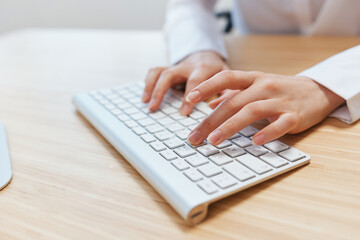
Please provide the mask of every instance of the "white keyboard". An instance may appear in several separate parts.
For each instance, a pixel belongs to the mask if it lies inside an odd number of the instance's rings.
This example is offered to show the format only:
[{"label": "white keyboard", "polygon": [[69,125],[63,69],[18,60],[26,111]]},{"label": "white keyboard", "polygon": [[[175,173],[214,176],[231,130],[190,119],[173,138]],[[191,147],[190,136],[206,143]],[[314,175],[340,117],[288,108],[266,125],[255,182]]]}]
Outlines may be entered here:
[{"label": "white keyboard", "polygon": [[76,95],[73,100],[77,108],[98,130],[177,211],[190,224],[197,224],[206,217],[208,205],[213,202],[271,178],[310,162],[310,156],[277,140],[261,146],[253,145],[250,138],[259,130],[251,126],[246,127],[221,144],[216,146],[211,145],[206,142],[199,146],[192,146],[187,143],[186,139],[191,130],[212,111],[205,103],[199,103],[189,117],[183,117],[178,113],[183,99],[181,93],[172,90],[167,93],[160,108],[157,112],[149,112],[147,104],[142,103],[141,98],[143,87],[143,83],[135,83]]}]

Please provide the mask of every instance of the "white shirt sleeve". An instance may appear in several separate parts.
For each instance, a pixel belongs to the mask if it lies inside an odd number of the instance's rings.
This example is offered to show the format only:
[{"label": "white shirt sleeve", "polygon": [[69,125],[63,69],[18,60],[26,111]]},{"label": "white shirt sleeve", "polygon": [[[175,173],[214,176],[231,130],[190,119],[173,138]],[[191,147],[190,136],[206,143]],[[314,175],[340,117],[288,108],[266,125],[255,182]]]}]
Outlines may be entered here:
[{"label": "white shirt sleeve", "polygon": [[200,51],[211,50],[216,52],[226,59],[227,55],[225,45],[220,30],[213,12],[216,0],[171,0],[166,13],[165,30],[165,34],[167,42],[169,60],[170,64],[174,64],[180,61],[192,53]]},{"label": "white shirt sleeve", "polygon": [[298,74],[299,75],[309,77],[332,91],[346,100],[346,104],[341,106],[333,112],[330,116],[335,117],[347,123],[352,123],[360,119],[360,45],[357,46],[335,55],[316,65]]}]

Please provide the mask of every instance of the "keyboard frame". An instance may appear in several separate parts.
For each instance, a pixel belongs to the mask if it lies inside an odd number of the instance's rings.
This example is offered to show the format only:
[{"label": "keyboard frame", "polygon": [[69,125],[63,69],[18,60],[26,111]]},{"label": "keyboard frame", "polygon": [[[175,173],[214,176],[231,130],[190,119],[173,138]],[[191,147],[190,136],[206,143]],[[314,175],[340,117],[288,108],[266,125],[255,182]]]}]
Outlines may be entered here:
[{"label": "keyboard frame", "polygon": [[[255,185],[306,164],[310,163],[310,156],[305,153],[305,158],[293,162],[289,162],[288,167],[279,169],[273,168],[273,170],[245,181],[232,186],[226,189],[219,189],[219,191],[210,195],[201,190],[198,186],[184,175],[182,171],[177,170],[171,163],[163,158],[159,153],[154,150],[129,128],[91,96],[90,92],[85,92],[74,95],[73,102],[77,109],[138,172],[166,199],[187,223],[191,225],[198,224],[206,217],[209,204]],[[120,85],[125,87],[131,86],[135,83]]]}]

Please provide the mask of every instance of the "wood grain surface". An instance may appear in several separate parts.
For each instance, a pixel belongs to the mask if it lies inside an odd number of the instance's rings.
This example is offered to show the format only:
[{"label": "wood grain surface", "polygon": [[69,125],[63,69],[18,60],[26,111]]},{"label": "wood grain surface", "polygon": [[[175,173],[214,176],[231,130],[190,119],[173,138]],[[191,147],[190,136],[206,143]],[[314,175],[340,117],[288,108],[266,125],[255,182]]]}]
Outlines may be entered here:
[{"label": "wood grain surface", "polygon": [[[175,211],[75,109],[71,102],[74,93],[135,81],[142,81],[149,67],[166,65],[166,50],[161,32],[106,31],[84,30],[28,30],[0,36],[0,121],[6,125],[14,175],[12,182],[0,193],[0,239],[218,239],[358,239],[360,235],[360,124],[347,125],[335,119],[327,119],[320,124],[300,134],[285,136],[282,140],[310,154],[312,159],[310,164],[217,202],[210,207],[208,218],[202,223],[194,227],[188,227]],[[318,37],[314,38],[293,36],[249,36],[245,37],[226,37],[232,69],[254,70],[293,75],[334,54],[360,43],[360,37]]]}]

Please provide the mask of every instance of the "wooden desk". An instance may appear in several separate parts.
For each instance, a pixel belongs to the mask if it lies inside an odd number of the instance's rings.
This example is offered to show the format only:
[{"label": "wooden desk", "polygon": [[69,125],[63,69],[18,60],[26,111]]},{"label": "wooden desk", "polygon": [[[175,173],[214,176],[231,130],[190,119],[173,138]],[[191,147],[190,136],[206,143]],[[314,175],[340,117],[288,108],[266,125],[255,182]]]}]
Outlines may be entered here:
[{"label": "wooden desk", "polygon": [[[171,207],[104,139],[88,122],[75,111],[70,98],[77,92],[129,82],[142,80],[149,67],[165,64],[165,50],[161,34],[156,32],[82,31],[66,30],[30,30],[0,36],[0,119],[7,127],[14,177],[9,186],[0,193],[0,239],[209,239],[354,239],[360,237],[360,122],[349,126],[335,119],[328,119],[319,125],[301,134],[283,137],[284,141],[312,155],[312,160],[310,165],[278,177],[218,202],[210,207],[208,218],[202,224],[189,228]],[[341,38],[326,37],[316,38],[285,36],[251,36],[227,39],[232,67],[237,69],[265,71],[284,74],[294,74],[340,51],[360,43],[360,38],[349,37]]]}]

